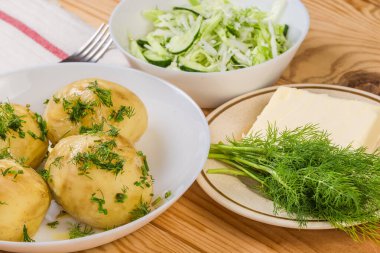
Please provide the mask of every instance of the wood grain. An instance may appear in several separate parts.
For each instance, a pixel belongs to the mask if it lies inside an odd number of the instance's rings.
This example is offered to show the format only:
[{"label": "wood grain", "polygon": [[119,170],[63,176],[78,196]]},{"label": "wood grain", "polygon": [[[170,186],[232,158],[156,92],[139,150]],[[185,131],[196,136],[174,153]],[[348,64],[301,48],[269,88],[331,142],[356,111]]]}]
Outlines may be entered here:
[{"label": "wood grain", "polygon": [[[94,249],[83,251],[88,253],[103,252],[266,252],[311,252],[315,253],[336,252],[352,253],[361,252],[365,253],[380,252],[380,245],[372,242],[355,242],[342,232],[334,230],[313,231],[307,230],[287,229],[264,224],[241,217],[220,206],[204,193],[196,182],[184,196],[165,213],[151,223],[134,233],[112,243]],[[294,59],[277,84],[300,83],[328,83],[344,85],[358,88],[380,94],[380,0],[305,0],[311,19],[311,27],[308,36]],[[101,23],[106,22],[112,10],[118,1],[114,0],[61,0],[62,7],[76,14],[95,27]],[[205,114],[210,112],[206,109]]]}]

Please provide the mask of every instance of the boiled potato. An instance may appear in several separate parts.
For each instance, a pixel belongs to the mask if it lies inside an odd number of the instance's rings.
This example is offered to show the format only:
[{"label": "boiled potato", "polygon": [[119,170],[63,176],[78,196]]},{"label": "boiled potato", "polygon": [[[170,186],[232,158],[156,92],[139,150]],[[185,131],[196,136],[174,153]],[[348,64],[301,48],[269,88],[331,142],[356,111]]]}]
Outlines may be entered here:
[{"label": "boiled potato", "polygon": [[41,116],[31,111],[26,107],[20,105],[7,103],[2,103],[0,106],[0,140],[1,158],[9,156],[19,161],[23,164],[30,167],[37,168],[43,160],[48,148],[48,140],[46,136],[46,132],[47,130],[46,125]]},{"label": "boiled potato", "polygon": [[101,130],[108,131],[111,125],[118,131],[119,135],[127,139],[133,143],[138,140],[145,131],[147,126],[147,112],[143,103],[136,95],[126,88],[115,83],[99,79],[87,79],[80,80],[66,86],[60,90],[49,100],[44,116],[48,125],[48,136],[52,143],[56,144],[61,138],[79,134],[84,130],[93,128],[101,125]]},{"label": "boiled potato", "polygon": [[108,137],[102,137],[90,135],[78,135],[64,138],[52,149],[45,166],[45,170],[49,172],[50,176],[48,183],[56,201],[62,206],[64,210],[80,221],[97,228],[112,228],[126,223],[146,214],[152,196],[152,180],[149,175],[142,155],[133,148],[128,141],[122,138],[112,139]]},{"label": "boiled potato", "polygon": [[31,168],[25,167],[22,166],[13,160],[7,159],[1,159],[0,164],[0,240],[11,241],[23,241],[24,224],[29,236],[33,236],[38,229],[48,209],[51,200],[49,190],[44,180],[40,177],[36,171]]}]

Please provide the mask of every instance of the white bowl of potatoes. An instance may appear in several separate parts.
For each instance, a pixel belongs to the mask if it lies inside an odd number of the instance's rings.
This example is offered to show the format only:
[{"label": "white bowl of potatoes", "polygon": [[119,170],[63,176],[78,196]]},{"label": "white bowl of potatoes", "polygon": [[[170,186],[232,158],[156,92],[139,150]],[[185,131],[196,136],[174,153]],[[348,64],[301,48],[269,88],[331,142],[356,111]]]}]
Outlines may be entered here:
[{"label": "white bowl of potatoes", "polygon": [[227,1],[219,0],[123,0],[115,9],[109,23],[112,38],[116,45],[125,55],[132,67],[142,70],[171,82],[186,92],[203,108],[214,108],[232,98],[250,91],[273,84],[280,76],[294,56],[306,36],[309,29],[309,14],[300,0],[231,0]]},{"label": "white bowl of potatoes", "polygon": [[207,157],[209,145],[208,125],[201,110],[186,94],[164,81],[135,70],[97,64],[74,63],[49,65],[0,75],[0,126],[0,250],[19,252],[66,252],[83,250],[113,241],[134,231],[152,220],[167,209],[187,190],[197,177]]}]

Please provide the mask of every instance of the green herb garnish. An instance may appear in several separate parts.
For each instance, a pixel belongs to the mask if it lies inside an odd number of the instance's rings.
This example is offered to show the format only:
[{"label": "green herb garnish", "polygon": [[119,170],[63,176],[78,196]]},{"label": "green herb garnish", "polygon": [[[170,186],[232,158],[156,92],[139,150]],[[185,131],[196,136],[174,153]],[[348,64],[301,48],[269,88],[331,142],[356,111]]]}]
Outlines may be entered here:
[{"label": "green herb garnish", "polygon": [[53,101],[57,104],[60,102],[60,98],[59,98],[54,95],[53,97]]},{"label": "green herb garnish", "polygon": [[0,159],[12,158],[12,156],[9,151],[9,147],[7,147],[0,150]]},{"label": "green herb garnish", "polygon": [[49,103],[50,100],[48,99],[46,99],[43,104],[45,104],[45,105]]},{"label": "green herb garnish", "polygon": [[98,98],[101,103],[107,107],[109,107],[113,106],[111,94],[111,91],[107,89],[100,88],[98,84],[97,80],[94,81],[89,83],[91,84],[88,87],[88,89],[92,91]]},{"label": "green herb garnish", "polygon": [[0,201],[0,205],[8,205],[6,202]]},{"label": "green herb garnish", "polygon": [[109,125],[110,128],[107,132],[108,135],[112,137],[117,137],[119,135],[120,129],[117,128],[111,125]]},{"label": "green herb garnish", "polygon": [[163,200],[161,196],[157,197],[154,201],[153,200],[151,204],[153,208],[154,207],[155,207],[163,201],[161,200]]},{"label": "green herb garnish", "polygon": [[145,188],[149,188],[151,187],[151,183],[147,180],[150,178],[151,180],[151,176],[150,175],[148,176],[140,176],[140,180],[139,181],[135,181],[134,184],[135,186],[140,187],[143,189]]},{"label": "green herb garnish", "polygon": [[24,116],[20,116],[16,115],[14,108],[11,104],[7,102],[8,103],[1,103],[0,106],[0,137],[3,141],[4,140],[6,139],[7,135],[11,131],[17,132],[20,138],[24,138],[25,137],[25,133],[22,129],[22,125],[26,122],[21,118]]},{"label": "green herb garnish", "polygon": [[48,182],[50,180],[51,176],[51,169],[53,166],[60,169],[62,168],[61,160],[65,157],[63,156],[59,156],[54,159],[54,160],[49,166],[47,170],[46,169],[42,169],[38,170],[38,172],[45,181]]},{"label": "green herb garnish", "polygon": [[80,175],[89,175],[88,169],[94,166],[98,169],[101,169],[109,171],[117,175],[122,172],[125,161],[121,156],[112,150],[116,147],[116,143],[113,139],[109,141],[105,141],[98,144],[92,147],[89,152],[80,152],[76,154],[73,160],[74,163],[79,165],[78,169]]},{"label": "green herb garnish", "polygon": [[96,103],[92,101],[84,101],[79,97],[74,97],[70,99],[69,100],[64,98],[63,99],[63,108],[64,110],[69,116],[70,121],[74,123],[78,123],[85,117],[90,114],[92,114],[95,112],[94,107]]},{"label": "green herb garnish", "polygon": [[120,122],[124,120],[124,116],[125,116],[129,119],[135,115],[135,110],[133,107],[129,106],[123,106],[125,105],[121,106],[120,107],[118,111],[113,110],[110,115],[109,118],[110,120],[114,120],[116,122]]},{"label": "green herb garnish", "polygon": [[122,193],[117,193],[115,196],[115,202],[118,203],[124,203],[124,202],[127,198],[127,193],[126,195],[128,188],[129,187],[123,186],[122,191]]},{"label": "green herb garnish", "polygon": [[59,226],[59,221],[56,221],[48,223],[46,225],[53,229],[57,228],[58,224]]},{"label": "green herb garnish", "polygon": [[82,229],[82,225],[78,223],[74,224],[73,223],[69,231],[69,239],[81,238],[82,237],[88,236],[94,234],[94,233],[93,229],[89,226],[88,225],[84,225]]},{"label": "green herb garnish", "polygon": [[40,134],[39,138],[41,141],[45,141],[47,140],[46,136],[47,138],[47,133],[48,133],[46,121],[42,118],[42,116],[37,113],[35,113],[36,120],[40,129],[41,132],[41,136]]},{"label": "green herb garnish", "polygon": [[100,197],[102,198],[96,197],[96,193],[93,193],[90,199],[92,203],[93,202],[97,203],[98,207],[98,212],[100,213],[104,213],[102,214],[107,215],[108,213],[107,208],[106,210],[103,206],[105,203],[104,195],[103,195],[102,191],[99,190],[102,196]]},{"label": "green herb garnish", "polygon": [[35,240],[34,240],[28,235],[28,231],[26,226],[24,223],[23,228],[23,241],[26,242],[35,242]]},{"label": "green herb garnish", "polygon": [[167,193],[166,191],[164,195],[165,199],[169,198],[172,194],[172,192],[171,191],[167,191]]},{"label": "green herb garnish", "polygon": [[94,124],[90,127],[82,126],[80,127],[79,132],[81,134],[90,134],[94,135],[100,133],[102,134],[103,133],[107,134],[109,136],[114,137],[118,136],[120,129],[117,128],[111,125],[109,125],[110,129],[109,130],[105,132],[103,131],[104,125],[104,120],[102,123],[98,124]]},{"label": "green herb garnish", "polygon": [[136,207],[136,208],[131,211],[130,213],[131,217],[131,221],[134,221],[146,215],[151,211],[150,208],[149,204],[147,202],[143,202],[141,198],[140,201]]},{"label": "green herb garnish", "polygon": [[46,141],[47,139],[47,125],[45,120],[37,113],[34,114],[36,115],[34,115],[39,127],[41,132],[40,136],[38,136],[33,132],[29,130],[28,129],[28,133],[32,138],[36,139],[40,139],[42,141]]},{"label": "green herb garnish", "polygon": [[[365,238],[380,239],[377,229],[380,218],[378,214],[380,207],[380,160],[379,153],[367,154],[365,148],[354,149],[350,147],[341,147],[333,144],[329,138],[328,133],[320,130],[314,125],[308,125],[292,130],[286,130],[281,132],[274,126],[269,126],[265,137],[259,134],[248,136],[239,141],[232,139],[228,139],[228,144],[219,143],[211,145],[209,158],[219,160],[232,167],[229,168],[211,169],[207,173],[220,173],[251,178],[259,183],[255,188],[264,194],[274,202],[275,214],[282,209],[297,219],[300,226],[304,226],[309,217],[330,222],[333,226],[347,232],[353,239]],[[364,224],[356,227],[349,227],[357,224]]]},{"label": "green herb garnish", "polygon": [[80,127],[79,132],[81,134],[96,134],[103,131],[104,123],[103,121],[102,123],[98,124],[94,124],[90,127],[82,126]]},{"label": "green herb garnish", "polygon": [[149,166],[147,162],[146,156],[142,151],[138,151],[137,154],[138,156],[142,157],[143,161],[143,165],[141,167],[142,175],[144,176],[148,176],[149,174]]},{"label": "green herb garnish", "polygon": [[42,169],[41,169],[37,171],[40,175],[46,182],[50,179],[51,175],[50,174],[50,170]]},{"label": "green herb garnish", "polygon": [[62,168],[62,166],[61,162],[64,157],[65,156],[59,156],[55,158],[53,162],[49,165],[49,168],[53,167],[52,166],[56,167],[60,169]]},{"label": "green herb garnish", "polygon": [[13,176],[15,180],[17,176],[21,174],[24,174],[24,171],[22,170],[12,170],[13,167],[10,167],[6,169],[1,168],[3,169],[0,169],[1,171],[1,173],[4,177],[8,175],[13,175]]}]

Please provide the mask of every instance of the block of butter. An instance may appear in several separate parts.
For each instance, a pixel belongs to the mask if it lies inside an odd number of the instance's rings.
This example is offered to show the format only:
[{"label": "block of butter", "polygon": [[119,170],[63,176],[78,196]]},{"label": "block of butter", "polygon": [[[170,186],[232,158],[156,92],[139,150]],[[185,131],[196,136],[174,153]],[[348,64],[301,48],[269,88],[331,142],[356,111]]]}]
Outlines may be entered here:
[{"label": "block of butter", "polygon": [[332,97],[325,94],[319,94],[313,93],[300,89],[284,87],[280,87],[274,94],[267,105],[254,123],[248,134],[259,131],[265,133],[268,123],[275,124],[281,130],[286,129],[293,129],[310,123],[319,125],[319,128],[326,130],[334,143],[343,146],[351,145],[356,148],[362,146],[367,147],[367,152],[372,152],[380,145],[380,106],[373,105],[365,102],[344,99]]}]

